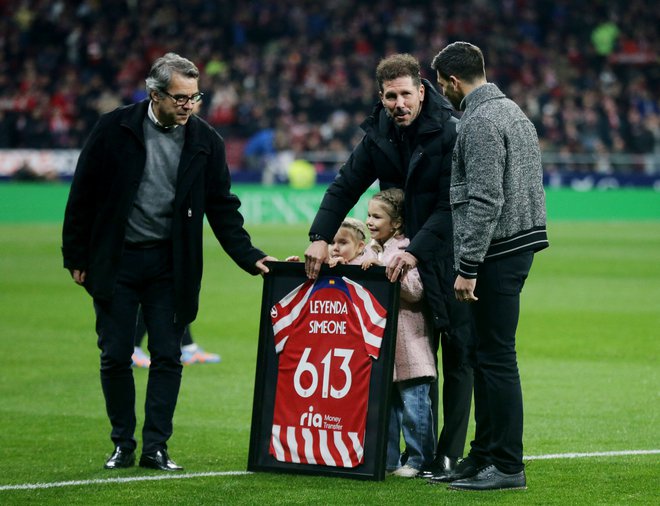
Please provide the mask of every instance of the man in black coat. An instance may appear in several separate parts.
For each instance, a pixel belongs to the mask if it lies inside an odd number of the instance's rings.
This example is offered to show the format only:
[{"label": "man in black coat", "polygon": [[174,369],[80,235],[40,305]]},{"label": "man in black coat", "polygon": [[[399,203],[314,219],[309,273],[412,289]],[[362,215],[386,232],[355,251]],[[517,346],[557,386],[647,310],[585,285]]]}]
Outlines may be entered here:
[{"label": "man in black coat", "polygon": [[145,406],[141,466],[168,471],[181,470],[167,454],[167,441],[172,433],[172,422],[181,380],[181,340],[185,326],[196,318],[202,271],[202,242],[204,214],[223,248],[240,267],[253,274],[269,272],[263,261],[273,259],[252,245],[250,237],[243,225],[239,199],[232,193],[223,140],[212,127],[193,114],[194,105],[203,97],[198,88],[199,71],[192,62],[173,53],[168,53],[154,62],[146,82],[149,100],[119,108],[101,117],[89,136],[79,158],[71,187],[63,224],[63,247],[64,267],[70,271],[74,281],[85,288],[93,298],[99,347],[101,351],[101,380],[115,450],[105,464],[106,469],[131,467],[135,460],[135,388],[131,366],[138,307],[142,308],[149,335],[150,367]]},{"label": "man in black coat", "polygon": [[386,267],[386,274],[393,283],[405,269],[417,267],[422,278],[429,315],[434,324],[436,341],[441,340],[443,379],[443,428],[439,437],[435,460],[431,467],[432,473],[439,475],[452,470],[456,461],[463,453],[469,418],[472,390],[472,371],[467,360],[467,350],[472,334],[467,310],[455,301],[453,290],[453,253],[451,212],[449,198],[452,152],[456,137],[456,122],[450,105],[427,80],[421,79],[419,62],[412,55],[398,54],[381,60],[376,72],[380,101],[362,125],[366,135],[356,147],[332,184],[328,187],[310,231],[311,244],[305,252],[306,274],[312,279],[316,278],[322,264],[327,259],[327,243],[331,241],[342,220],[367,189],[378,179],[381,188],[398,187],[405,191],[404,216],[405,233],[411,244]]}]

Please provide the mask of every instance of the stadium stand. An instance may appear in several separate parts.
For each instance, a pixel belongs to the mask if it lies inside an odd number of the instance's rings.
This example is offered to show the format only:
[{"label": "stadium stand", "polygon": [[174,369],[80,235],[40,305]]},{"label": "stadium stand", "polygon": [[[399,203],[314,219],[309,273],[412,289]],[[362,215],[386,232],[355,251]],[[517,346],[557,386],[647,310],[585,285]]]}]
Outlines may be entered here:
[{"label": "stadium stand", "polygon": [[[362,134],[358,126],[375,101],[374,70],[380,58],[392,52],[410,52],[428,65],[438,50],[454,40],[470,40],[485,49],[489,77],[524,108],[539,132],[547,173],[570,170],[607,173],[619,170],[650,174],[660,174],[660,72],[658,61],[660,11],[653,0],[594,0],[586,3],[563,0],[467,0],[462,2],[330,0],[319,2],[300,0],[187,0],[183,1],[53,0],[0,0],[0,149],[78,149],[101,113],[145,97],[144,80],[150,61],[169,50],[193,59],[202,72],[200,87],[206,94],[199,112],[223,135],[231,149],[233,170],[262,170],[265,160],[236,153],[253,138],[270,139],[269,163],[276,163],[278,154],[302,156],[317,164],[317,170],[333,172]],[[429,66],[424,77],[436,81]]]}]

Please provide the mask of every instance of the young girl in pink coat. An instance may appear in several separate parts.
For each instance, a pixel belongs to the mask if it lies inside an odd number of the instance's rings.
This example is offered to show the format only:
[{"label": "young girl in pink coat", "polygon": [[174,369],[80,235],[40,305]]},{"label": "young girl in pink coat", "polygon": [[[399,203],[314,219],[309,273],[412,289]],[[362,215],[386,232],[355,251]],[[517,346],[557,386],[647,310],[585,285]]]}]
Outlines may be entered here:
[{"label": "young girl in pink coat", "polygon": [[[431,384],[437,376],[435,360],[431,340],[431,329],[426,317],[423,302],[423,287],[417,268],[405,270],[400,278],[401,285],[392,397],[386,467],[391,476],[414,477],[420,469],[432,462],[436,444],[430,394]],[[362,265],[365,270],[372,265],[387,265],[394,255],[403,251],[410,242],[403,234],[403,190],[392,188],[375,194],[368,203],[368,216],[366,224],[372,239],[364,251]],[[405,442],[407,460],[402,466],[400,447],[401,433]]]}]

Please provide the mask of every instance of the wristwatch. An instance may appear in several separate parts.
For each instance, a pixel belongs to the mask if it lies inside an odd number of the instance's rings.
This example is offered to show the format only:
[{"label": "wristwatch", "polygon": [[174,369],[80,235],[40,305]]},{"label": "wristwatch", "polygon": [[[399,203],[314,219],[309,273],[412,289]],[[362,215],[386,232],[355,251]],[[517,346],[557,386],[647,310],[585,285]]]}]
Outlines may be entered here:
[{"label": "wristwatch", "polygon": [[319,234],[309,234],[309,238],[310,242],[321,241],[321,240],[327,242],[327,241],[324,237]]}]

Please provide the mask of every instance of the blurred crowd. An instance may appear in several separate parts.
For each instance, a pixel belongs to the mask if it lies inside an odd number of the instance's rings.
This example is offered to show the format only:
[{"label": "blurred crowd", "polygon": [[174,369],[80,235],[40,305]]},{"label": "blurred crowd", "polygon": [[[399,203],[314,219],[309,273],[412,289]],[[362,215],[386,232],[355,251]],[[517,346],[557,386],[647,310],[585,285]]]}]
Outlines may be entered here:
[{"label": "blurred crowd", "polygon": [[[201,70],[200,88],[205,94],[199,113],[242,153],[237,160],[242,169],[260,171],[282,156],[294,159],[313,152],[326,170],[335,170],[362,135],[359,125],[376,101],[375,68],[381,57],[394,52],[411,52],[423,63],[427,79],[436,82],[429,64],[437,51],[453,40],[468,40],[484,48],[488,78],[522,106],[537,127],[544,153],[554,154],[559,170],[563,162],[581,155],[660,154],[660,71],[658,61],[660,10],[653,0],[593,0],[585,3],[566,0],[467,0],[460,2],[385,0],[377,3],[360,0],[246,0],[239,2],[224,0],[0,0],[0,148],[79,148],[100,114],[121,105],[145,98],[144,79],[152,60],[170,50],[192,59]],[[583,164],[584,170],[600,170],[596,164]]]}]

